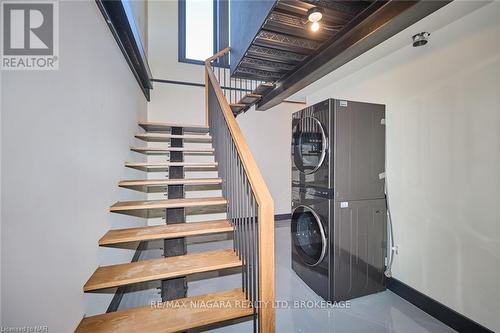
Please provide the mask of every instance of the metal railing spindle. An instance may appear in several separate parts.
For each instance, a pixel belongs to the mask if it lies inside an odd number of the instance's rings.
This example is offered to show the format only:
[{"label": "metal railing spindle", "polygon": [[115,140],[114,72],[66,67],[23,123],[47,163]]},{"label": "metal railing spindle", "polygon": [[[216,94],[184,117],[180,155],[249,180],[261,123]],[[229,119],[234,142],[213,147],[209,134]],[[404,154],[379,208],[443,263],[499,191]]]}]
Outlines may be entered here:
[{"label": "metal railing spindle", "polygon": [[209,125],[215,152],[214,156],[219,166],[219,176],[223,179],[222,194],[227,200],[227,218],[233,227],[233,249],[242,263],[241,271],[242,289],[247,300],[251,302],[257,322],[253,321],[257,332],[270,333],[275,332],[275,317],[273,303],[275,299],[274,282],[274,214],[273,201],[270,194],[232,112],[230,104],[239,103],[246,94],[255,92],[263,81],[231,77],[229,68],[229,49],[225,49],[205,61],[206,79],[207,125]]}]

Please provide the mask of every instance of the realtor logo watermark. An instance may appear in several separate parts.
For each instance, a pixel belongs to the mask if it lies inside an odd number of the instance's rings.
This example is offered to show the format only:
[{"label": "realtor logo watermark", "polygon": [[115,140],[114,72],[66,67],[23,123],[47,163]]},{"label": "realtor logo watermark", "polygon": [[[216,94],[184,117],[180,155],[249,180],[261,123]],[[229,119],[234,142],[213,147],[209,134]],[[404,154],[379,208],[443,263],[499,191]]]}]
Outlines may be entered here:
[{"label": "realtor logo watermark", "polygon": [[33,2],[11,1],[3,1],[1,6],[2,34],[0,68],[4,70],[58,70],[59,43],[58,36],[58,3],[55,1],[41,1]]}]

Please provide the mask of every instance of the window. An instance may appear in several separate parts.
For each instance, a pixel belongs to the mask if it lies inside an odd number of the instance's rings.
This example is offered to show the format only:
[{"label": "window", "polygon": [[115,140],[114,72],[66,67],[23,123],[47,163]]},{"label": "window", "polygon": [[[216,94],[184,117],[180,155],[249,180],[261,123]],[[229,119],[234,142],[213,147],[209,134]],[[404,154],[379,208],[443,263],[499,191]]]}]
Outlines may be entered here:
[{"label": "window", "polygon": [[227,0],[179,0],[179,61],[190,63],[203,64],[205,59],[211,56],[218,51],[228,46],[229,32],[228,33],[229,3]]}]

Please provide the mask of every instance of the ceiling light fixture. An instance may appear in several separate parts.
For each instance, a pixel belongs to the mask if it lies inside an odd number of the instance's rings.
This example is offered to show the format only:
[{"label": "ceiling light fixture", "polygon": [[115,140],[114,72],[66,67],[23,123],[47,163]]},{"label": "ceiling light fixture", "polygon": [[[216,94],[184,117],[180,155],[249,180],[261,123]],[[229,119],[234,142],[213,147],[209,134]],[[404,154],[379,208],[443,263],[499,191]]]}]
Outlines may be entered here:
[{"label": "ceiling light fixture", "polygon": [[315,32],[319,30],[320,26],[319,22],[322,18],[323,16],[323,12],[320,8],[316,7],[312,7],[314,8],[309,9],[307,13],[307,18],[309,22],[311,22],[310,26],[312,31]]},{"label": "ceiling light fixture", "polygon": [[430,33],[426,32],[422,32],[417,34],[416,34],[413,36],[412,37],[413,43],[413,47],[417,47],[426,45],[428,42],[428,38],[429,40]]},{"label": "ceiling light fixture", "polygon": [[318,22],[322,19],[323,15],[323,13],[321,9],[317,7],[312,7],[314,8],[309,9],[307,13],[308,20],[311,22]]},{"label": "ceiling light fixture", "polygon": [[319,30],[320,26],[321,25],[317,22],[312,22],[311,26],[310,26],[312,31],[315,32]]}]

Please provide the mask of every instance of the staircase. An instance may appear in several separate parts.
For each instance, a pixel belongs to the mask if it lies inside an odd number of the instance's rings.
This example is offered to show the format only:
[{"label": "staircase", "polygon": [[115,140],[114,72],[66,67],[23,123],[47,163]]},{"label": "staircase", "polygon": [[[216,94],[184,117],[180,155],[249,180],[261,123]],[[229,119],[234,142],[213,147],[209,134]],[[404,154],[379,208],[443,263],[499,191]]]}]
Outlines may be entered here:
[{"label": "staircase", "polygon": [[215,58],[210,58],[206,64],[207,70],[213,75],[215,80],[220,84],[220,88],[229,105],[235,118],[240,114],[245,112],[261,100],[264,95],[274,89],[275,85],[274,83],[256,79],[248,78],[248,76],[241,72],[237,73],[240,76],[231,76],[229,72],[229,47],[215,55]]},{"label": "staircase", "polygon": [[[245,88],[242,87],[240,91],[247,92],[235,103],[231,103],[230,106],[233,113],[235,117],[242,113],[246,111],[252,106],[256,104],[262,97],[266,93],[274,88],[274,84],[272,83],[253,80],[245,80],[247,83]],[[255,88],[249,90],[248,86],[255,86]],[[223,89],[233,88],[231,86]]]},{"label": "staircase", "polygon": [[[136,138],[145,142],[146,146],[130,148],[137,153],[162,157],[162,162],[126,162],[124,166],[145,172],[168,172],[168,178],[122,180],[117,185],[128,190],[150,193],[166,193],[167,199],[117,202],[110,207],[110,212],[146,218],[164,217],[167,223],[161,225],[109,230],[98,242],[98,246],[115,247],[129,243],[140,243],[163,240],[164,244],[163,256],[158,258],[98,267],[83,286],[83,292],[102,292],[114,288],[151,281],[161,281],[162,303],[86,317],[84,317],[75,332],[180,332],[231,323],[232,320],[254,319],[254,332],[274,332],[274,224],[272,199],[235,119],[230,105],[214,73],[213,61],[228,55],[230,49],[225,49],[206,61],[206,126],[147,122],[138,123],[144,132],[136,134]],[[203,295],[186,297],[187,288],[186,277],[194,274],[235,269],[241,270],[241,288],[220,291]],[[233,237],[233,248],[194,253],[186,252],[186,237],[208,235],[228,232]],[[194,188],[215,188],[222,189],[222,195],[197,198],[185,198],[185,191]],[[226,218],[196,222],[186,222],[186,214],[209,214],[215,211],[225,211]],[[186,178],[186,171],[218,171],[218,176],[209,178]],[[202,155],[213,156],[216,161],[208,162],[185,161],[190,155]],[[244,102],[255,103],[255,96],[243,96]],[[169,146],[155,147],[154,143],[169,143]],[[207,304],[223,304],[223,306],[207,306]]]}]

